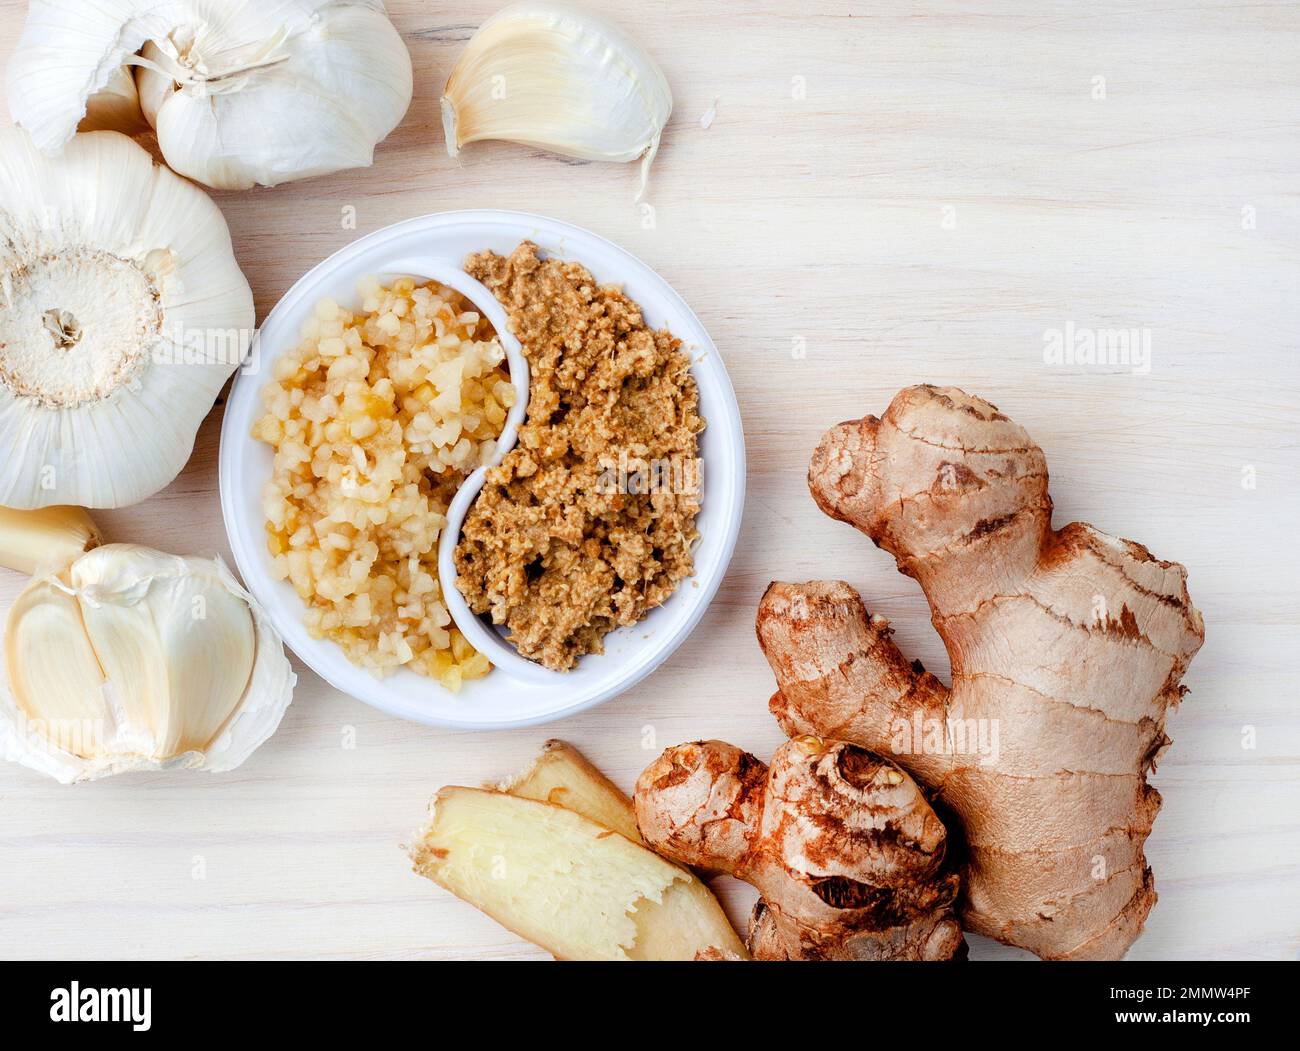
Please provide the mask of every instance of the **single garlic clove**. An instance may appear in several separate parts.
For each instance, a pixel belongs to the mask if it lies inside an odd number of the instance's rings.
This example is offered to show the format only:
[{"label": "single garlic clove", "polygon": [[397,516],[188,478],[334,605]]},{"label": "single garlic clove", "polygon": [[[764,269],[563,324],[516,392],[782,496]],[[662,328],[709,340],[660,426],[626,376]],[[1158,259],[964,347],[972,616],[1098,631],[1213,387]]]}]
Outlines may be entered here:
[{"label": "single garlic clove", "polygon": [[59,570],[81,554],[100,543],[102,538],[96,525],[81,507],[56,505],[32,510],[17,510],[0,506],[0,565],[32,576],[43,570]]},{"label": "single garlic clove", "polygon": [[[122,730],[122,734],[142,743],[140,749],[152,759],[165,759],[175,755],[167,747],[167,729],[171,718],[167,671],[167,655],[158,636],[150,607],[140,602],[128,604],[103,596],[80,600],[84,631],[108,681],[114,685],[114,721]],[[84,582],[73,579],[73,587],[84,588]]]},{"label": "single garlic clove", "polygon": [[31,585],[17,598],[8,615],[4,651],[13,697],[24,718],[15,731],[29,747],[39,748],[41,739],[80,759],[92,759],[101,753],[105,737],[112,732],[105,724],[104,675],[85,631],[78,600],[54,580],[42,580]]},{"label": "single garlic clove", "polygon": [[580,9],[554,3],[524,2],[508,6],[484,22],[467,45],[449,79],[441,102],[448,154],[454,156],[468,143],[490,139],[508,140],[583,159],[623,162],[643,158],[642,185],[672,108],[672,95],[663,73],[645,50],[619,27]]},{"label": "single garlic clove", "polygon": [[161,744],[165,754],[172,755],[204,749],[226,725],[246,692],[254,662],[255,638],[253,622],[248,606],[205,573],[200,575],[190,572],[151,590],[147,602],[164,653],[171,717]]}]

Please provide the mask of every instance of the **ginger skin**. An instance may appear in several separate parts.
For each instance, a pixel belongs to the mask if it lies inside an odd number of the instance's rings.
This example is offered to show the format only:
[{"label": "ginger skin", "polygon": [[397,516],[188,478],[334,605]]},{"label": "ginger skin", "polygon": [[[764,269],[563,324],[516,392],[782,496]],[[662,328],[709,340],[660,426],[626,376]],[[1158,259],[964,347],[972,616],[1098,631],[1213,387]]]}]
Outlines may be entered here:
[{"label": "ginger skin", "polygon": [[[771,585],[759,608],[756,631],[780,687],[770,706],[786,733],[830,736],[891,756],[946,804],[962,823],[967,853],[961,908],[965,928],[1053,959],[1122,958],[1157,898],[1143,849],[1161,800],[1145,779],[1169,741],[1164,732],[1166,713],[1184,694],[1179,681],[1203,640],[1203,619],[1189,601],[1183,566],[1155,559],[1137,543],[1113,538],[1079,522],[1053,531],[1045,458],[1026,432],[986,402],[953,388],[922,386],[902,390],[883,415],[839,425],[826,435],[812,459],[808,483],[822,510],[864,532],[922,586],[951,661],[952,688],[907,662],[892,641],[885,618],[869,616],[855,590],[843,582]],[[997,732],[997,755],[979,754],[970,744],[975,726]]]},{"label": "ginger skin", "polygon": [[959,878],[943,868],[947,832],[914,781],[892,763],[852,745],[802,737],[777,749],[770,769],[748,753],[718,740],[668,748],[639,778],[633,798],[639,827],[648,846],[683,864],[727,873],[754,885],[762,896],[751,921],[749,948],[755,960],[944,960],[965,955],[965,943],[953,910]]}]

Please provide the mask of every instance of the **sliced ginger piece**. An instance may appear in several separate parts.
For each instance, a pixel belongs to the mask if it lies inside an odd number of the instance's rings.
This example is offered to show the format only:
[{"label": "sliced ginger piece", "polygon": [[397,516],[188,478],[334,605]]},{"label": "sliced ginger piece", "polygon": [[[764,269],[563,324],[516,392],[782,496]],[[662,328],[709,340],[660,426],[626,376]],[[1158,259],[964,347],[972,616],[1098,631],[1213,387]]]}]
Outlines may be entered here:
[{"label": "sliced ginger piece", "polygon": [[576,749],[564,741],[553,739],[547,741],[540,755],[522,773],[498,785],[499,790],[515,796],[551,803],[573,811],[621,834],[636,843],[643,843],[637,824],[631,800],[611,781]]},{"label": "sliced ginger piece", "polygon": [[690,873],[589,818],[554,804],[495,791],[451,786],[439,791],[432,805],[429,823],[410,852],[415,870],[476,907],[513,932],[565,960],[693,960],[697,954],[744,954],[743,946],[712,893]]}]

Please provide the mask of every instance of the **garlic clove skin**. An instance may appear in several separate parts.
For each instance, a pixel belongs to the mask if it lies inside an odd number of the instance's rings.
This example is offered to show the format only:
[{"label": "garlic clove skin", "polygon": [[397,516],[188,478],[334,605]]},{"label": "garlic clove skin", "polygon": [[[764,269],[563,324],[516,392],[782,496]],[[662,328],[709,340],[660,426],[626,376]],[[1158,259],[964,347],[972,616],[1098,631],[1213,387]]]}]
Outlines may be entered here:
[{"label": "garlic clove skin", "polygon": [[252,293],[235,261],[228,229],[220,211],[201,190],[156,164],[144,149],[116,131],[77,134],[55,158],[40,153],[21,129],[0,129],[0,396],[0,505],[22,510],[60,504],[115,508],[139,501],[169,483],[187,462],[197,429],[226,380],[248,352],[254,320]]},{"label": "garlic clove skin", "polygon": [[663,73],[646,51],[619,27],[585,11],[565,5],[528,0],[508,6],[484,22],[467,45],[449,79],[441,102],[448,153],[453,157],[468,143],[489,139],[508,140],[583,159],[623,162],[652,159],[672,108],[672,95]]},{"label": "garlic clove skin", "polygon": [[64,570],[33,581],[14,604],[6,624],[4,656],[12,696],[0,696],[0,757],[16,761],[68,783],[129,771],[187,768],[223,771],[236,767],[276,729],[291,699],[295,680],[281,643],[257,605],[217,559],[174,556],[136,545],[108,544],[81,555]]},{"label": "garlic clove skin", "polygon": [[92,99],[100,103],[119,86],[122,65],[133,67],[141,114],[155,128],[161,153],[173,170],[215,188],[238,189],[275,184],[371,163],[374,148],[403,118],[413,93],[410,55],[379,0],[99,0],[94,6],[60,0],[33,0],[24,32],[8,70],[10,112],[43,151],[57,150],[69,139]]},{"label": "garlic clove skin", "polygon": [[[137,90],[141,114],[149,128],[156,129],[161,108],[177,91],[178,85],[170,78],[154,73],[149,67],[137,66],[131,75]],[[154,42],[146,41],[138,55],[148,62],[160,66],[168,61],[168,54]],[[122,67],[128,71],[133,67]]]},{"label": "garlic clove skin", "polygon": [[[122,93],[121,71],[125,57],[139,48],[146,38],[147,7],[154,6],[129,0],[100,0],[92,4],[55,0],[29,0],[27,20],[6,71],[6,96],[11,117],[31,134],[33,142],[43,151],[54,152],[71,139],[86,114],[89,100],[101,92]],[[155,20],[156,27],[165,24],[163,20]],[[130,24],[138,17],[140,25]]]}]

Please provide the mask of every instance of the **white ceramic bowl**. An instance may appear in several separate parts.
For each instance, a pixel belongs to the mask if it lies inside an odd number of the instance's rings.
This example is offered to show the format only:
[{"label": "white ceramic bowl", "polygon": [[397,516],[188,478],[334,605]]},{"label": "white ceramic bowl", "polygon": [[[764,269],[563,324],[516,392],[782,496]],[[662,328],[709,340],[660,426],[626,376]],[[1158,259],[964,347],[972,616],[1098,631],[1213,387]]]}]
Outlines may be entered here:
[{"label": "white ceramic bowl", "polygon": [[[744,504],[745,452],[739,412],[725,367],[700,322],[673,289],[642,262],[605,239],[567,223],[524,213],[485,210],[439,213],[396,224],[359,239],[310,270],[288,292],[262,324],[251,359],[239,372],[226,405],[220,445],[219,481],[224,520],[239,572],[285,641],[304,663],[335,687],[383,711],[426,724],[467,729],[485,729],[536,724],[559,719],[615,696],[647,676],[677,648],[699,621],[720,584],[736,542]],[[290,584],[271,577],[260,494],[272,468],[272,449],[249,436],[261,409],[260,391],[278,354],[298,343],[301,326],[321,298],[355,304],[359,278],[405,274],[436,279],[461,290],[491,319],[507,349],[516,386],[526,387],[526,371],[506,328],[504,312],[486,290],[459,268],[466,254],[487,249],[506,255],[525,238],[537,243],[545,255],[581,262],[601,282],[619,284],[641,308],[648,324],[673,331],[689,353],[707,426],[701,437],[702,499],[694,577],[684,581],[669,600],[636,625],[607,635],[604,654],[584,656],[571,673],[553,673],[520,657],[495,630],[471,614],[452,585],[444,588],[456,626],[497,665],[485,678],[469,682],[455,695],[430,679],[403,669],[381,680],[350,662],[333,642],[311,638],[303,625],[304,606]],[[440,574],[446,582],[454,571],[450,557],[466,512],[482,483],[482,469],[470,476],[453,503],[439,553]],[[521,398],[507,421],[502,447],[512,444],[526,398]]]}]

